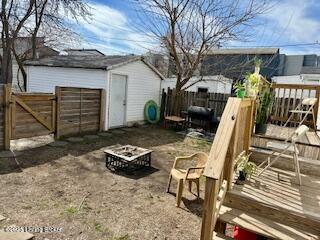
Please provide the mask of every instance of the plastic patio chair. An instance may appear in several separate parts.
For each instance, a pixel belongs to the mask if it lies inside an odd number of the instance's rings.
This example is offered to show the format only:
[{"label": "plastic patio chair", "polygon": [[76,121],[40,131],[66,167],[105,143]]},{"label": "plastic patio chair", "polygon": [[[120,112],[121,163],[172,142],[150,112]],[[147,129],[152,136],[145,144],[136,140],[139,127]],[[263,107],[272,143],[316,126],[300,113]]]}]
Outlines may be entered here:
[{"label": "plastic patio chair", "polygon": [[[299,152],[296,145],[297,140],[298,140],[303,136],[304,136],[309,129],[306,125],[302,125],[296,129],[292,135],[289,138],[288,137],[284,143],[268,142],[266,146],[274,151],[268,156],[267,160],[263,161],[258,167],[261,167],[266,164],[266,166],[262,169],[258,175],[259,176],[281,157],[283,154],[287,153],[291,155],[292,155],[294,162],[295,170],[297,178],[299,185],[301,185],[301,180],[299,163],[298,156]],[[276,157],[272,160],[271,159],[272,157]],[[277,157],[275,154],[278,153]]]},{"label": "plastic patio chair", "polygon": [[[167,192],[171,191],[170,190],[170,186],[172,178],[176,179],[178,182],[177,186],[176,199],[176,206],[179,207],[181,202],[182,193],[183,191],[184,185],[188,180],[189,186],[189,190],[191,193],[192,183],[193,182],[195,182],[197,187],[197,196],[199,200],[200,189],[199,191],[199,180],[203,172],[203,171],[208,159],[208,155],[206,153],[200,152],[190,156],[182,157],[176,157],[174,162],[173,167],[171,170],[168,183]],[[183,161],[196,161],[196,166],[194,167],[190,167],[186,169],[181,168],[180,169],[178,165]]]},{"label": "plastic patio chair", "polygon": [[317,127],[316,124],[314,107],[317,102],[317,98],[306,98],[302,100],[302,102],[293,110],[289,111],[290,113],[290,115],[288,119],[283,126],[285,127],[291,120],[294,116],[296,114],[298,114],[300,117],[300,121],[298,126],[301,126],[308,116],[309,115],[311,114],[312,116],[314,128],[316,131]]}]

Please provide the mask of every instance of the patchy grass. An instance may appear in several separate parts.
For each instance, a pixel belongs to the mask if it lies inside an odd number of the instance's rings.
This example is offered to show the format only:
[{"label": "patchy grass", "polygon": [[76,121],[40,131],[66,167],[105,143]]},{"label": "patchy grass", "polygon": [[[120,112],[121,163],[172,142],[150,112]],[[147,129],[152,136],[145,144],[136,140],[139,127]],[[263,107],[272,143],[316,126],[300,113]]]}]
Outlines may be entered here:
[{"label": "patchy grass", "polygon": [[[175,156],[185,156],[201,151],[208,152],[211,144],[204,141],[186,138],[171,131],[151,126],[138,128],[121,134],[115,134],[111,137],[102,137],[97,140],[74,144],[59,148],[44,146],[22,151],[18,158],[23,171],[19,171],[16,166],[12,168],[12,159],[0,161],[4,168],[0,168],[0,183],[2,187],[0,197],[0,214],[9,218],[1,223],[1,228],[11,225],[22,226],[44,226],[63,227],[63,232],[35,234],[37,239],[64,239],[139,240],[143,239],[194,240],[199,239],[200,233],[202,204],[198,202],[196,197],[185,189],[181,208],[175,208],[175,194],[166,194],[166,188],[169,172],[173,164]],[[115,144],[130,144],[153,150],[152,157],[152,169],[145,169],[130,175],[112,172],[105,168],[105,161],[104,148]],[[82,208],[78,212],[78,207],[87,191],[91,194],[83,203]],[[171,192],[175,193],[176,182],[172,180]],[[202,197],[204,185],[200,187]]]},{"label": "patchy grass", "polygon": [[103,232],[103,227],[100,223],[96,222],[94,224],[95,230],[99,232]]},{"label": "patchy grass", "polygon": [[128,234],[118,237],[114,237],[110,240],[130,240],[129,235]]},{"label": "patchy grass", "polygon": [[63,213],[64,214],[68,216],[71,216],[77,213],[77,208],[73,206],[69,206],[71,207],[66,208]]}]

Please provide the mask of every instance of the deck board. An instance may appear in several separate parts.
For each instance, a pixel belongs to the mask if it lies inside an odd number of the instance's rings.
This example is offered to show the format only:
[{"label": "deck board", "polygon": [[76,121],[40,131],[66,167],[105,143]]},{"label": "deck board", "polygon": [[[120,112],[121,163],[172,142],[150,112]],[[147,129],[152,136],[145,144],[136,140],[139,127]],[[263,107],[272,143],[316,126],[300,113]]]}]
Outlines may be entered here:
[{"label": "deck board", "polygon": [[[275,137],[281,139],[286,139],[294,132],[296,128],[294,128],[284,127],[272,124],[269,124],[268,123],[266,135],[265,133],[264,136],[269,137]],[[307,133],[308,134],[298,141],[306,144],[310,144],[320,146],[320,137],[318,133],[311,130]]]},{"label": "deck board", "polygon": [[[266,134],[261,135],[253,134],[251,143],[253,147],[267,148],[267,143],[271,141],[278,142],[278,141],[282,142],[288,138],[292,134],[296,128],[292,128],[279,126],[271,124],[268,124]],[[299,156],[312,159],[316,160],[320,160],[320,133],[310,130],[304,137],[297,142],[297,146],[300,152]]]},{"label": "deck board", "polygon": [[273,239],[290,240],[312,240],[319,239],[318,235],[313,233],[307,232],[301,229],[297,229],[289,226],[282,222],[275,221],[267,219],[258,215],[242,211],[238,209],[230,208],[223,205],[220,211],[219,218],[221,221],[229,223],[233,225],[236,225],[242,228],[247,229],[258,234],[269,237]]},{"label": "deck board", "polygon": [[[237,191],[244,195],[257,201],[290,211],[305,217],[314,219],[320,222],[320,177],[316,177],[307,175],[302,175],[302,185],[300,186],[296,184],[297,181],[294,173],[288,171],[272,168],[259,176],[256,175],[251,178],[250,181],[246,181],[243,185],[234,185],[233,191]],[[278,179],[278,173],[279,177],[280,181]]]}]

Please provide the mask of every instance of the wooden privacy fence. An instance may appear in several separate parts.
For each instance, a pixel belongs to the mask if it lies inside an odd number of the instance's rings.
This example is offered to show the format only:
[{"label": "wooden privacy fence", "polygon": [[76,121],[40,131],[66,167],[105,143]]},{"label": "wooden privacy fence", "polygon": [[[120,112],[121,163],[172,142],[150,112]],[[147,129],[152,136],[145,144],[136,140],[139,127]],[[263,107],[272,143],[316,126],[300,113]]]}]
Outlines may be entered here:
[{"label": "wooden privacy fence", "polygon": [[212,145],[207,164],[204,171],[204,175],[206,180],[205,189],[204,207],[203,212],[201,232],[201,240],[213,240],[213,232],[218,219],[219,212],[227,191],[231,189],[232,185],[234,171],[235,159],[242,151],[246,151],[248,154],[253,124],[254,101],[249,99],[229,98],[224,111],[216,134]]},{"label": "wooden privacy fence", "polygon": [[[196,106],[205,107],[209,108],[214,109],[216,116],[221,116],[224,110],[227,100],[230,96],[230,94],[216,93],[203,93],[184,91],[182,95],[181,102],[181,111],[185,111],[191,106]],[[166,93],[164,90],[162,91],[161,110],[161,116],[167,116],[172,115],[174,90],[168,88]]]},{"label": "wooden privacy fence", "polygon": [[73,135],[80,134],[84,132],[96,132],[104,128],[105,98],[105,94],[104,90],[98,89],[70,88],[71,87],[56,87],[57,105],[57,122],[56,137],[59,138],[63,136]]},{"label": "wooden privacy fence", "polygon": [[105,107],[105,90],[101,89],[73,88],[61,87],[56,87],[56,94],[34,93],[11,93],[11,85],[0,85],[0,149],[10,149],[10,140],[45,135],[54,133],[57,139],[68,136],[80,134],[88,132],[96,132],[104,129]]},{"label": "wooden privacy fence", "polygon": [[[292,84],[272,84],[272,87],[275,97],[273,108],[271,115],[272,123],[282,125],[287,121],[290,115],[290,110],[294,110],[304,98],[317,98],[318,100],[315,106],[315,111],[316,123],[318,116],[319,100],[320,92],[320,85],[314,85]],[[312,118],[308,118],[306,122],[308,125],[313,126]],[[293,119],[291,125],[295,126],[295,122],[299,122],[299,119]]]}]

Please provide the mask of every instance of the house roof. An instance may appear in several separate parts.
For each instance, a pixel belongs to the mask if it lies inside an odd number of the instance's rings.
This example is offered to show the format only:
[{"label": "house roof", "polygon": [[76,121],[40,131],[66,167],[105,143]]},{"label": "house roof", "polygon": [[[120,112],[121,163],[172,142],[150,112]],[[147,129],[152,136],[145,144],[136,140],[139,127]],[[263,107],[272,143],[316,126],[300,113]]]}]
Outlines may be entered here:
[{"label": "house roof", "polygon": [[229,54],[227,55],[234,54],[240,54],[253,55],[260,54],[258,55],[267,54],[275,54],[279,52],[279,48],[227,48],[221,49],[221,48],[219,49],[215,49],[211,50],[209,54]]},{"label": "house roof", "polygon": [[26,66],[40,66],[57,67],[74,68],[97,69],[106,70],[110,70],[115,68],[132,62],[141,60],[162,79],[164,79],[161,73],[152,66],[143,60],[140,56],[130,55],[123,55],[125,56],[115,55],[104,56],[94,55],[95,56],[89,55],[60,55],[56,56],[53,56],[24,62]]},{"label": "house roof", "polygon": [[105,56],[105,54],[100,51],[96,49],[88,49],[82,48],[84,49],[65,49],[64,52],[65,50],[68,54],[72,55],[74,53],[82,53],[82,52],[84,53],[89,52],[97,54],[103,56]]}]

